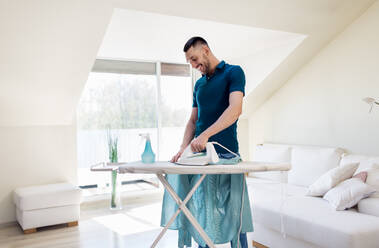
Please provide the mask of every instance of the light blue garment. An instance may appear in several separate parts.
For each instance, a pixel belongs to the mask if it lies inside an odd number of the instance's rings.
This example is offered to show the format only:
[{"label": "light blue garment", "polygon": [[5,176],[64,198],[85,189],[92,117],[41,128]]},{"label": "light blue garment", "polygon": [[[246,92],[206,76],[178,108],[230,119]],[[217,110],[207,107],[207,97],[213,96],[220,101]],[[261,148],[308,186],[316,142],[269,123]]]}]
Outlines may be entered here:
[{"label": "light blue garment", "polygon": [[[241,202],[242,198],[243,182],[243,174],[217,174],[215,175],[207,175],[186,205],[210,238],[216,244],[226,243],[233,241],[233,248],[237,248],[238,232],[240,225]],[[205,242],[183,213],[181,212],[169,228],[179,231],[178,248],[183,248],[184,246],[191,247],[191,236],[200,246],[206,246]],[[183,175],[169,174],[164,176],[181,199],[184,199],[192,187],[199,179],[202,175]],[[161,226],[165,226],[174,213],[178,210],[178,206],[169,194],[165,191],[163,200],[161,220]],[[253,230],[252,218],[246,182],[245,187],[241,233],[252,232]],[[230,164],[239,162],[241,158],[237,157],[231,159],[221,158],[219,164],[225,163]],[[209,165],[213,167],[218,165]]]},{"label": "light blue garment", "polygon": [[242,161],[241,156],[240,158],[239,153],[237,153],[238,156],[235,155],[231,153],[218,153],[219,160],[220,161],[215,164],[236,164]]}]

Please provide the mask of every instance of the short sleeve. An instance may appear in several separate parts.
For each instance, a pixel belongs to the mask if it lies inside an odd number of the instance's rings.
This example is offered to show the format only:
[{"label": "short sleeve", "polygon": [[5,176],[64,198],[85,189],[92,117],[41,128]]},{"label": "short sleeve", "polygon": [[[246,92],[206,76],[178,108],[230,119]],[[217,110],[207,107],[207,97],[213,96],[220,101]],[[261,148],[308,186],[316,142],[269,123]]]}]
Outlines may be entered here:
[{"label": "short sleeve", "polygon": [[193,102],[192,107],[197,108],[198,107],[196,97],[196,93],[197,89],[196,84],[193,90]]},{"label": "short sleeve", "polygon": [[229,93],[236,91],[241,91],[245,96],[245,75],[241,67],[239,66],[233,66],[231,69],[229,76],[229,81],[230,79],[229,86]]}]

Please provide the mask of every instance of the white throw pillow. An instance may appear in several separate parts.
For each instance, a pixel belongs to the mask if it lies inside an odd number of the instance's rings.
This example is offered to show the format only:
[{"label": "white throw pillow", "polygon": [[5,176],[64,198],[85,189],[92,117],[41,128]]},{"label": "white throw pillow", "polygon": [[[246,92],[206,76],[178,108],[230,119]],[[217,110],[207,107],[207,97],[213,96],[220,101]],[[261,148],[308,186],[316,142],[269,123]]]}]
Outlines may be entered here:
[{"label": "white throw pillow", "polygon": [[308,186],[312,184],[322,175],[333,168],[338,167],[343,151],[337,148],[309,148],[293,147],[291,154],[291,169],[288,173],[288,183],[291,184],[303,186]]},{"label": "white throw pillow", "polygon": [[341,182],[347,179],[352,177],[354,174],[359,165],[359,163],[350,163],[352,164],[348,164],[334,168],[330,170],[324,174],[311,185],[309,186],[307,195],[312,196],[322,196],[326,193],[331,189]]},{"label": "white throw pillow", "polygon": [[379,198],[379,165],[377,164],[374,165],[370,168],[372,169],[367,170],[367,176],[366,183],[374,188],[376,191],[374,194],[370,195],[370,197]]},{"label": "white throw pillow", "polygon": [[354,206],[362,199],[367,197],[371,194],[375,192],[375,189],[368,185],[364,183],[360,179],[356,178],[352,178],[344,181],[339,184],[335,187],[330,190],[325,194],[323,198],[329,202],[335,210],[344,210],[350,208]]}]

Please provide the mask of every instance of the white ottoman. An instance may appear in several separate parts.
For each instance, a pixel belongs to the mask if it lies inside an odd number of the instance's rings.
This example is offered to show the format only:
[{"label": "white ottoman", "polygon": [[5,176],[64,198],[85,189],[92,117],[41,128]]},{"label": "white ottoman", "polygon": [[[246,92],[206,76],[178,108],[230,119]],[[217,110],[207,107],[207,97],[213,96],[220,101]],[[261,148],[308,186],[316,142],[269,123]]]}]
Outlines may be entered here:
[{"label": "white ottoman", "polygon": [[80,206],[82,194],[81,189],[69,183],[59,183],[57,184],[52,184],[19,188],[14,191],[14,202],[16,206],[16,217],[18,221],[25,233],[31,233],[36,232],[36,228],[46,226],[66,223],[70,226],[77,226],[80,215]]}]

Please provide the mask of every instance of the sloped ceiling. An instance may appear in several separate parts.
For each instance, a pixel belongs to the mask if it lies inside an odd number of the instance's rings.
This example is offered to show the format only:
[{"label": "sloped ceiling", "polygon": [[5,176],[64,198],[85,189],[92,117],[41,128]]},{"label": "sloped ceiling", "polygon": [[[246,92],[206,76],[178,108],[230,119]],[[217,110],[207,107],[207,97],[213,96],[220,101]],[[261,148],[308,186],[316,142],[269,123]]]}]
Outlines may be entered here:
[{"label": "sloped ceiling", "polygon": [[294,51],[248,95],[245,98],[244,108],[242,118],[247,118],[268,98],[285,83],[297,71],[319,51],[324,46],[333,39],[333,37],[341,31],[358,17],[373,4],[376,0],[320,0],[316,1],[312,0],[252,0],[224,1],[210,0],[206,1],[194,0],[185,4],[181,1],[169,0],[152,2],[145,0],[138,1],[115,0],[115,6],[164,14],[209,20],[275,30],[302,34],[307,35],[306,40],[301,43]]},{"label": "sloped ceiling", "polygon": [[0,1],[0,126],[51,125],[71,125],[75,116],[76,106],[82,89],[85,83],[97,53],[113,10],[112,6],[104,1],[80,0],[61,1],[57,0],[11,0],[13,1]]},{"label": "sloped ceiling", "polygon": [[137,60],[158,61],[180,63],[186,63],[183,46],[188,39],[193,36],[201,36],[205,38],[216,57],[229,63],[241,65],[245,69],[246,79],[246,96],[290,53],[303,41],[306,36],[300,34],[232,24],[228,24],[205,20],[164,15],[155,13],[123,9],[115,9],[110,23],[98,53],[99,58],[117,58],[129,60]]},{"label": "sloped ceiling", "polygon": [[221,59],[228,60],[235,58],[240,58],[267,49],[305,37],[306,36],[298,34],[239,25],[221,23],[212,21],[164,15],[155,13],[124,9],[115,9],[112,16],[112,19],[108,27],[98,54],[99,57],[104,57],[121,58],[131,60],[138,60],[161,61],[179,63],[186,63],[184,52],[182,50],[185,43],[191,36],[202,36],[207,40],[212,50],[217,57]]},{"label": "sloped ceiling", "polygon": [[254,0],[218,1],[214,0],[202,1],[163,0],[157,1],[141,0],[137,1],[123,0],[108,1],[104,0],[14,0],[0,2],[0,64],[0,126],[44,125],[72,125],[78,100],[99,48],[114,8],[123,8],[163,14],[223,22],[295,33],[305,34],[309,37],[255,89],[246,97],[245,112],[247,116],[285,82],[305,63],[336,35],[369,7],[375,0],[286,0]]}]

